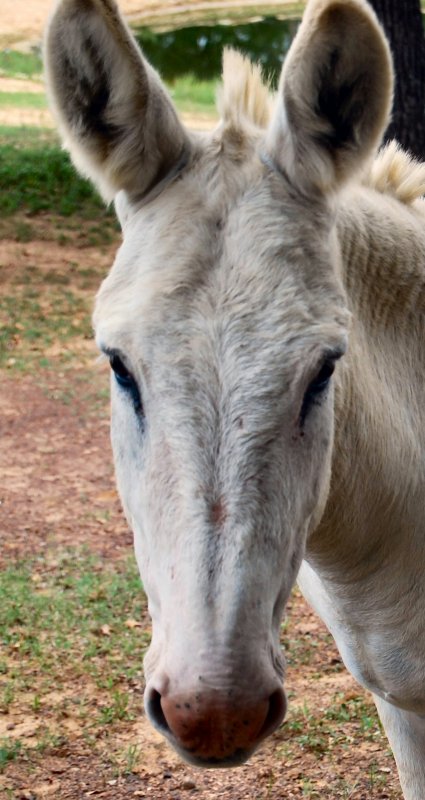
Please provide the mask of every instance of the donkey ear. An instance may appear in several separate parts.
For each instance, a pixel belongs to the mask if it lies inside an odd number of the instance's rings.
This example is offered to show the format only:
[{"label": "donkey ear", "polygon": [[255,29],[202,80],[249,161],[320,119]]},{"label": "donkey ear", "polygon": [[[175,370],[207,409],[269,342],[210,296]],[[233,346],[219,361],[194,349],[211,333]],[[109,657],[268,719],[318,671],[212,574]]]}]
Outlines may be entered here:
[{"label": "donkey ear", "polygon": [[276,163],[295,185],[304,191],[318,190],[326,193],[337,188],[363,167],[379,145],[388,122],[392,103],[393,75],[391,58],[388,45],[373,11],[364,0],[310,0],[301,25],[286,60],[282,73],[276,107],[267,136],[268,149]]},{"label": "donkey ear", "polygon": [[107,201],[122,189],[126,190],[132,200],[142,197],[182,163],[189,150],[189,139],[157,74],[142,57],[136,43],[113,0],[59,0],[50,21],[45,38],[44,53],[48,89],[53,112],[57,119],[64,143],[78,169],[93,180]]}]

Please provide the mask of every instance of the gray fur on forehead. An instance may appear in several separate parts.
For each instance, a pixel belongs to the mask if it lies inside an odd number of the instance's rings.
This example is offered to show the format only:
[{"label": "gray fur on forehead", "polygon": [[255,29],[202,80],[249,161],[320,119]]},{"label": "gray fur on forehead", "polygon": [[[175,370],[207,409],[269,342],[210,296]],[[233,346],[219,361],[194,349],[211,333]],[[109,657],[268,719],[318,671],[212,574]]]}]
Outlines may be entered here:
[{"label": "gray fur on forehead", "polygon": [[297,195],[281,175],[269,169],[261,160],[261,135],[247,135],[237,148],[231,131],[222,130],[204,139],[196,157],[178,181],[153,202],[133,213],[125,229],[124,241],[111,273],[102,286],[96,307],[95,322],[112,340],[117,337],[131,349],[134,338],[161,334],[161,339],[186,328],[190,336],[196,316],[201,320],[226,317],[252,332],[256,317],[267,314],[271,325],[271,335],[278,340],[288,340],[314,326],[320,327],[326,340],[328,327],[346,323],[341,310],[343,296],[333,268],[335,242],[331,235],[332,217],[324,198],[307,201]]}]

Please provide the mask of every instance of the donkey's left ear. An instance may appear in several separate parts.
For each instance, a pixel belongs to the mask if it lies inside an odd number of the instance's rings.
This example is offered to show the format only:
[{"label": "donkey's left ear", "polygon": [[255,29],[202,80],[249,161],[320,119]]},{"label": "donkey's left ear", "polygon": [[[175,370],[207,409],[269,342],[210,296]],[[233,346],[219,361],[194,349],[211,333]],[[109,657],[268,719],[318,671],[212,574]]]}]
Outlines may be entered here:
[{"label": "donkey's left ear", "polygon": [[379,145],[389,120],[392,102],[393,82],[392,62],[388,45],[374,13],[365,0],[310,0],[300,28],[287,56],[282,73],[276,107],[267,135],[268,150],[280,169],[303,191],[332,192],[363,167]]},{"label": "donkey's left ear", "polygon": [[57,120],[64,143],[78,169],[95,183],[106,200],[112,199],[119,190],[125,190],[132,201],[141,198],[179,168],[188,155],[189,139],[157,74],[141,55],[136,43],[113,0],[58,0],[45,37],[44,53],[45,69],[52,110]]}]

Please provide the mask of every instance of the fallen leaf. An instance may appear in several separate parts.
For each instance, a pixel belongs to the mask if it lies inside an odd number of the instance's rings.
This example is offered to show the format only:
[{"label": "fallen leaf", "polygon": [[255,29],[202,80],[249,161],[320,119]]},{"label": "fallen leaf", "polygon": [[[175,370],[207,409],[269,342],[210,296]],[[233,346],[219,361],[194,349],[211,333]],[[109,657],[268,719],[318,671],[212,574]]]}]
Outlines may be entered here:
[{"label": "fallen leaf", "polygon": [[143,627],[141,622],[138,621],[133,619],[127,619],[124,624],[127,628],[131,629],[135,628],[139,628]]}]

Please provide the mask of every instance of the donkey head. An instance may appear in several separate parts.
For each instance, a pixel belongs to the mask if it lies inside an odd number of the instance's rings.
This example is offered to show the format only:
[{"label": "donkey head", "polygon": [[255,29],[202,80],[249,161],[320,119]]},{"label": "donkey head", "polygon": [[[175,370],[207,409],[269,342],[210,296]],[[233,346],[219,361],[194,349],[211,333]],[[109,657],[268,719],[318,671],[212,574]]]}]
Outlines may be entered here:
[{"label": "donkey head", "polygon": [[112,0],[62,0],[51,19],[44,52],[51,98],[65,142],[78,168],[91,177],[107,199],[115,198],[124,241],[96,300],[95,323],[98,345],[110,359],[112,370],[112,438],[118,485],[128,520],[134,531],[136,552],[153,622],[153,639],[146,661],[146,709],[151,721],[186,758],[197,764],[227,766],[242,762],[283,719],[286,702],[281,686],[284,669],[278,638],[281,616],[311,533],[320,520],[329,489],[333,436],[333,368],[346,349],[348,320],[334,220],[338,195],[374,153],[387,122],[391,98],[392,74],[388,48],[372,12],[363,0],[312,0],[287,59],[273,107],[257,70],[233,52],[225,56],[220,125],[209,135],[194,135],[184,129],[156,73],[143,58]]}]

